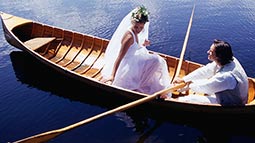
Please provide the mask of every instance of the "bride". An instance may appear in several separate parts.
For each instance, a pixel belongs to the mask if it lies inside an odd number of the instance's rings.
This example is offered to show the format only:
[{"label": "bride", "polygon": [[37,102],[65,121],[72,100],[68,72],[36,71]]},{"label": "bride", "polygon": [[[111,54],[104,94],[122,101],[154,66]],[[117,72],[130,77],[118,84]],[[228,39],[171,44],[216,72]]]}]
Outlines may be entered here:
[{"label": "bride", "polygon": [[158,91],[166,88],[170,86],[170,78],[166,62],[163,58],[158,55],[149,53],[149,52],[145,47],[150,45],[150,41],[148,40],[149,18],[148,19],[149,13],[144,6],[139,6],[133,10],[122,20],[117,29],[113,35],[110,41],[106,50],[105,57],[105,65],[101,73],[103,75],[99,80],[103,82],[118,86],[123,88],[148,94],[152,94]]}]

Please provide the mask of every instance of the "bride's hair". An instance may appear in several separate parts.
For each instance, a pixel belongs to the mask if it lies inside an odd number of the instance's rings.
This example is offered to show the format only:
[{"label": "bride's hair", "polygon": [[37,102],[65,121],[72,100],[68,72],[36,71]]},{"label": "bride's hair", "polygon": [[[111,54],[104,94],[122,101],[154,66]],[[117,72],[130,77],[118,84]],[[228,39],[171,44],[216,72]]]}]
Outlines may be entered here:
[{"label": "bride's hair", "polygon": [[148,19],[149,13],[145,7],[146,6],[140,6],[138,7],[134,10],[134,11],[131,16],[131,19],[137,22],[141,23],[145,23],[149,21],[149,17]]}]

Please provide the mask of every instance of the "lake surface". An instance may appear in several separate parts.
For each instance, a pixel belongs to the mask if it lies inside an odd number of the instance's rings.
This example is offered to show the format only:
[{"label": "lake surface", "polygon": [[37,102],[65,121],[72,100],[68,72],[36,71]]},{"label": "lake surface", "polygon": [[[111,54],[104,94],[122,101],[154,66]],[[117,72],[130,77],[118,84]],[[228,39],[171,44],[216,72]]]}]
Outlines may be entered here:
[{"label": "lake surface", "polygon": [[[91,87],[63,77],[54,71],[50,70],[29,56],[7,43],[4,37],[2,28],[0,29],[0,142],[5,143],[14,141],[40,133],[64,127],[121,105],[128,101],[114,97],[107,93]],[[0,0],[0,11],[23,17],[48,24],[109,39],[124,16],[131,10],[139,5],[145,5],[150,12],[150,31],[149,38],[153,44],[148,49],[179,57],[187,29],[189,20],[194,2],[193,0],[133,0],[129,1],[117,0],[77,0],[73,1],[67,0],[8,0]],[[247,143],[255,142],[255,133],[247,131],[254,128],[253,121],[229,121],[233,126],[224,126],[220,121],[206,120],[204,124],[189,124],[188,118],[184,119],[175,114],[167,118],[149,113],[152,109],[141,106],[127,111],[114,114],[67,132],[49,142],[56,143],[68,143],[72,142],[79,143],[102,143],[106,142],[117,143],[197,143],[217,142],[236,143],[242,142]],[[220,39],[228,41],[232,46],[234,54],[240,61],[246,71],[248,76],[255,77],[254,59],[255,55],[255,0],[196,0],[196,7],[189,39],[185,55],[185,59],[204,64],[208,62],[206,52],[214,39]],[[250,122],[251,127],[247,126],[240,128],[235,126],[244,124],[244,122]]]}]

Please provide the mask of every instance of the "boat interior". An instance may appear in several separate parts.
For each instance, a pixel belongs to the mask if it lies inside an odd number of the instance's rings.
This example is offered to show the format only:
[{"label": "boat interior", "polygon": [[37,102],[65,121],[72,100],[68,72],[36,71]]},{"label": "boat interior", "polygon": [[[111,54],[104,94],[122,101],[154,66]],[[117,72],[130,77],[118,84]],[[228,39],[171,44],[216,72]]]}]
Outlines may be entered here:
[{"label": "boat interior", "polygon": [[[25,46],[39,54],[51,62],[83,76],[98,79],[100,76],[100,72],[104,66],[104,54],[108,44],[109,40],[101,38],[96,37],[91,35],[87,35],[50,26],[39,23],[33,22],[28,22],[13,28],[12,32],[21,40]],[[174,73],[179,61],[179,58],[159,53],[157,53],[165,59],[168,65],[169,73],[170,77],[174,77]],[[179,76],[181,77],[187,74],[203,65],[194,62],[183,60],[182,65]],[[249,104],[255,104],[254,98],[255,94],[255,81],[253,78],[249,78],[249,98],[248,100]],[[149,51],[152,53],[154,51]]]}]

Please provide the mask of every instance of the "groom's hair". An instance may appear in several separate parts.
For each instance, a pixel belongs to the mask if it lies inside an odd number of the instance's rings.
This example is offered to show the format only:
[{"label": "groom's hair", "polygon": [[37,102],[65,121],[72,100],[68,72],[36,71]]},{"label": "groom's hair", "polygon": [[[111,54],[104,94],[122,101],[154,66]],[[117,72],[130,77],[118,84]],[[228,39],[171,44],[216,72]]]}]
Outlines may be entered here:
[{"label": "groom's hair", "polygon": [[222,65],[224,65],[230,63],[232,60],[233,62],[233,55],[231,47],[229,43],[222,40],[215,39],[213,42],[213,43],[215,47],[215,51],[217,59],[218,57],[218,62]]}]

